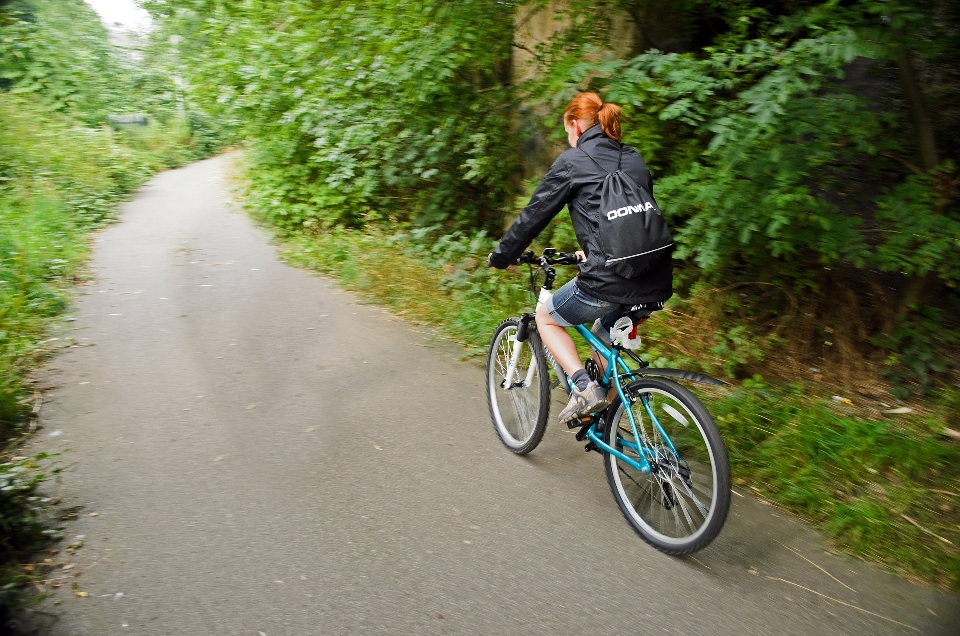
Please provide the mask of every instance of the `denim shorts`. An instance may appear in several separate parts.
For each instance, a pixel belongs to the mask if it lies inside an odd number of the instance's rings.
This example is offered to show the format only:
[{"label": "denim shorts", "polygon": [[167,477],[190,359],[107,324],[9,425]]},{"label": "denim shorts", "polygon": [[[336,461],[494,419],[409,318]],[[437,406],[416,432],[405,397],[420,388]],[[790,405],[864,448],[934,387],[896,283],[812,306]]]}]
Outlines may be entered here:
[{"label": "denim shorts", "polygon": [[575,325],[592,322],[613,312],[621,313],[621,305],[594,298],[583,291],[578,287],[576,277],[561,287],[547,302],[546,309],[555,322],[562,327],[571,327]]}]

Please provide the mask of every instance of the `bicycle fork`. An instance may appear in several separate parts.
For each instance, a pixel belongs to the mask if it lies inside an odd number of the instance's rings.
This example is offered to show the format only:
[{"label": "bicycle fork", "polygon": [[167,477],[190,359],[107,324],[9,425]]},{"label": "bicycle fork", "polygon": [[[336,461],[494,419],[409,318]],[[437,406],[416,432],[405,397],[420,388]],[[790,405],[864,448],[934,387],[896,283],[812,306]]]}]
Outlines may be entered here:
[{"label": "bicycle fork", "polygon": [[[529,328],[529,324],[533,317],[530,313],[521,316],[516,334],[509,339],[512,345],[510,358],[501,387],[506,390],[513,388],[513,382],[519,362],[523,347],[528,340]],[[537,369],[537,361],[535,355],[531,355],[531,361],[522,384],[523,387],[530,386]]]}]

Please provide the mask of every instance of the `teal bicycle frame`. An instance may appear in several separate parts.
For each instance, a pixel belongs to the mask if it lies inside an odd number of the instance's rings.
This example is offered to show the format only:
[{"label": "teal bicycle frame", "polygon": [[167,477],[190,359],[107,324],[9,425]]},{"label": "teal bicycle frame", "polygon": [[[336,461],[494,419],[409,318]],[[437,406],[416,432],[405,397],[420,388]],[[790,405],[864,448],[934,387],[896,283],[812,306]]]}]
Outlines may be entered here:
[{"label": "teal bicycle frame", "polygon": [[[575,329],[588,343],[591,347],[607,361],[606,369],[600,383],[605,389],[614,386],[624,406],[632,429],[634,442],[619,439],[617,444],[632,449],[637,453],[639,461],[610,446],[603,441],[597,427],[598,422],[594,421],[587,431],[586,436],[599,449],[614,456],[643,473],[649,473],[652,467],[645,456],[656,453],[654,450],[643,447],[639,442],[641,438],[633,412],[629,407],[634,401],[624,393],[621,379],[642,375],[630,369],[620,356],[615,348],[609,347],[604,343],[584,325],[575,325]],[[672,452],[679,458],[679,454],[664,429],[648,404],[646,395],[640,399],[648,416]]]}]

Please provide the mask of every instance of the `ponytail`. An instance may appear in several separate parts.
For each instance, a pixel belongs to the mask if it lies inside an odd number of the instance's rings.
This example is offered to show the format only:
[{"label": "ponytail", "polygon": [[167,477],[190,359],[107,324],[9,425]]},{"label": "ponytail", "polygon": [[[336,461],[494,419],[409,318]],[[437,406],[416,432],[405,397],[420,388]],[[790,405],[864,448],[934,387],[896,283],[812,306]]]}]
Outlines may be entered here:
[{"label": "ponytail", "polygon": [[579,94],[572,99],[564,113],[564,120],[569,122],[575,120],[587,121],[591,125],[599,123],[604,134],[615,141],[621,141],[621,123],[622,111],[617,105],[610,103],[603,103],[599,96],[591,92]]},{"label": "ponytail", "polygon": [[599,110],[597,115],[597,119],[605,135],[618,142],[621,140],[621,110],[619,106],[611,103],[604,103]]}]

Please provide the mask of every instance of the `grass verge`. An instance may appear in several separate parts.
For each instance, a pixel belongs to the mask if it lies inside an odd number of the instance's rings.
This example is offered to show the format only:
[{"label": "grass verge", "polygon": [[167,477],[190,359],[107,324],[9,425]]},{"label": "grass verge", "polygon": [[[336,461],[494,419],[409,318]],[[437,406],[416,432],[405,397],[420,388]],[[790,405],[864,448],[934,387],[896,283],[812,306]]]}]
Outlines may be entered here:
[{"label": "grass verge", "polygon": [[[960,482],[956,468],[960,463],[960,444],[944,435],[944,413],[956,396],[941,395],[941,404],[926,405],[925,415],[907,414],[886,415],[831,398],[837,388],[817,383],[769,385],[756,375],[733,389],[706,393],[694,387],[713,413],[729,447],[736,486],[774,502],[823,530],[841,550],[887,566],[896,572],[960,592]],[[492,331],[501,319],[531,305],[524,271],[490,271],[481,265],[493,242],[482,236],[453,235],[427,238],[425,231],[386,232],[370,227],[363,231],[338,229],[314,233],[278,233],[284,259],[291,264],[331,275],[344,287],[390,308],[394,313],[413,322],[429,324],[465,347],[466,355],[484,355]],[[697,311],[698,303],[707,304],[709,299],[694,297],[673,301],[666,311],[646,324],[645,355],[657,365],[681,364],[728,374],[730,356],[737,356],[736,343],[693,337],[708,326],[709,308]]]}]

